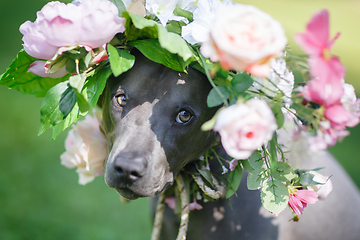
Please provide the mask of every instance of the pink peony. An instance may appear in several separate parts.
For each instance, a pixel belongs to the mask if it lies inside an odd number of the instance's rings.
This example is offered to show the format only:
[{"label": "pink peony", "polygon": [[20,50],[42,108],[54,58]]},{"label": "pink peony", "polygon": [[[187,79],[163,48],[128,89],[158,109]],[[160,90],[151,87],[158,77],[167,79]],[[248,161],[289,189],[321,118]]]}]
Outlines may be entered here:
[{"label": "pink peony", "polygon": [[339,32],[331,41],[329,38],[329,15],[327,10],[323,10],[314,15],[308,24],[305,33],[299,33],[295,35],[295,40],[309,56],[310,73],[316,82],[311,82],[307,88],[305,88],[305,99],[313,101],[319,103],[319,104],[330,105],[338,102],[343,94],[342,81],[345,75],[345,67],[340,63],[339,58],[331,55],[330,50],[335,41],[339,36]]},{"label": "pink peony", "polygon": [[77,167],[77,171],[79,175],[79,184],[85,185],[87,183],[93,180],[95,176],[99,176],[103,173],[104,163],[108,154],[106,137],[100,129],[100,123],[98,119],[89,115],[87,115],[83,121],[79,121],[69,132],[65,142],[65,146],[66,152],[60,156],[62,164],[68,168],[72,168]]},{"label": "pink peony", "polygon": [[234,5],[225,5],[216,12],[216,19],[211,25],[210,38],[201,45],[201,52],[205,57],[209,57],[214,62],[220,62],[222,68],[227,70],[231,69],[235,70],[244,71],[260,77],[266,77],[270,72],[270,60],[274,57],[280,56],[287,42],[284,31],[281,25],[269,15],[252,6],[238,4]]},{"label": "pink peony", "polygon": [[116,34],[125,30],[124,25],[124,18],[119,17],[117,7],[111,2],[107,0],[89,0],[81,2],[79,5],[61,3],[56,1],[47,3],[37,14],[37,18],[35,22],[27,21],[20,26],[20,32],[24,35],[22,39],[24,43],[23,46],[26,52],[35,58],[47,60],[56,60],[57,56],[63,54],[61,48],[73,48],[77,46],[85,47],[88,50],[99,48],[110,41]]},{"label": "pink peony", "polygon": [[278,128],[272,111],[265,101],[253,98],[244,103],[236,104],[222,110],[217,117],[214,130],[219,132],[223,147],[230,156],[236,159],[246,159],[251,156],[252,152],[260,147],[272,138],[274,131]]},{"label": "pink peony", "polygon": [[290,186],[288,186],[289,192],[290,192],[289,197],[289,199],[288,203],[290,207],[296,215],[299,215],[303,213],[304,209],[307,205],[308,204],[314,204],[318,199],[318,195],[316,192],[309,190],[297,190],[294,188]]}]

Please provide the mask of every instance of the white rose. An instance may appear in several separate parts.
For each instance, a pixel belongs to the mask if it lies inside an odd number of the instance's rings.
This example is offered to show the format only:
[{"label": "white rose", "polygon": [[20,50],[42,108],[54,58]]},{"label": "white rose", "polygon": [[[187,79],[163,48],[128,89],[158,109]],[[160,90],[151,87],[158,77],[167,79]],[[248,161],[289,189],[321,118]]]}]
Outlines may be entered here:
[{"label": "white rose", "polygon": [[223,146],[228,155],[236,159],[246,159],[251,156],[252,152],[260,147],[272,138],[274,131],[278,128],[272,111],[265,101],[258,99],[249,99],[247,102],[233,105],[221,111],[218,116],[215,123],[214,130],[219,132]]},{"label": "white rose", "polygon": [[280,23],[267,14],[253,6],[237,4],[225,6],[216,12],[216,18],[211,26],[210,39],[204,42],[201,47],[201,52],[205,57],[209,57],[214,62],[220,62],[221,66],[226,70],[230,69],[248,72],[259,77],[266,77],[270,72],[270,59],[281,54],[286,45],[287,41],[284,31]]}]

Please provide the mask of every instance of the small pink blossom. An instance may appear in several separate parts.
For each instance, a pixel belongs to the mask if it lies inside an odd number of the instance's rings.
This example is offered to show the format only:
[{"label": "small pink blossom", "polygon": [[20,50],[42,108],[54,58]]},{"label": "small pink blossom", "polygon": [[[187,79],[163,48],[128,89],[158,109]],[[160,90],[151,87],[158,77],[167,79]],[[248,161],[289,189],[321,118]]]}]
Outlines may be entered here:
[{"label": "small pink blossom", "polygon": [[175,210],[176,206],[176,198],[174,197],[167,197],[166,199],[165,197],[164,203],[166,203],[170,209],[171,209]]},{"label": "small pink blossom", "polygon": [[189,209],[190,211],[197,210],[201,210],[203,207],[199,204],[197,202],[195,198],[194,197],[194,201],[193,202],[189,204]]},{"label": "small pink blossom", "polygon": [[278,128],[272,111],[265,101],[253,98],[244,103],[236,104],[222,110],[217,117],[214,129],[216,131],[220,134],[223,147],[229,156],[238,159],[246,159],[251,156],[252,152],[260,147],[272,138],[274,131]]},{"label": "small pink blossom", "polygon": [[236,159],[233,159],[233,160],[229,162],[229,167],[230,171],[234,171],[240,160]]},{"label": "small pink blossom", "polygon": [[308,204],[314,204],[318,199],[318,195],[316,192],[308,190],[296,190],[296,189],[292,187],[288,187],[290,193],[289,195],[289,199],[288,203],[290,207],[296,215],[299,215],[303,213],[304,209],[307,205]]},{"label": "small pink blossom", "polygon": [[329,105],[338,102],[343,94],[342,81],[345,75],[345,68],[340,62],[338,57],[331,55],[330,52],[335,40],[339,37],[339,33],[332,39],[330,39],[329,28],[329,14],[327,10],[322,10],[314,15],[308,24],[305,33],[299,33],[295,35],[295,40],[309,56],[310,74],[314,79],[305,90],[306,99],[320,104]]},{"label": "small pink blossom", "polygon": [[60,156],[62,164],[68,168],[72,168],[77,167],[77,171],[79,175],[79,184],[85,185],[85,184],[94,180],[95,176],[99,176],[103,173],[104,163],[108,154],[106,137],[100,129],[101,126],[98,118],[87,115],[83,121],[79,121],[69,132],[65,142],[65,147],[66,151]]},{"label": "small pink blossom", "polygon": [[259,77],[266,77],[270,72],[270,60],[274,57],[280,56],[287,42],[284,31],[280,23],[267,14],[261,11],[253,6],[237,4],[235,5],[227,5],[219,9],[216,13],[216,18],[211,25],[211,30],[209,40],[203,42],[200,50],[205,57],[209,57],[212,62],[220,62],[221,67],[227,70],[232,69],[234,70],[245,71]]}]

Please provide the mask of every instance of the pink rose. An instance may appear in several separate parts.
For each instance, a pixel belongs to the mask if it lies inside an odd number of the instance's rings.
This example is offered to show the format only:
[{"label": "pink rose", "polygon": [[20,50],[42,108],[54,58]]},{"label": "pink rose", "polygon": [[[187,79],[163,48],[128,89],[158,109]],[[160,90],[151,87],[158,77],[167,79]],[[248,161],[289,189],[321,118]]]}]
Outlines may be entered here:
[{"label": "pink rose", "polygon": [[272,111],[265,101],[253,98],[244,103],[236,104],[229,107],[221,111],[218,116],[214,128],[214,130],[220,133],[223,147],[230,156],[236,159],[246,159],[251,156],[252,152],[260,147],[272,138],[274,131],[278,128]]},{"label": "pink rose", "polygon": [[103,173],[104,163],[108,154],[106,137],[100,129],[100,123],[98,119],[89,115],[87,115],[83,121],[79,121],[69,132],[65,142],[65,146],[66,152],[60,156],[62,164],[68,168],[72,168],[77,167],[77,171],[79,175],[79,183],[84,185]]},{"label": "pink rose", "polygon": [[269,15],[252,6],[238,4],[234,5],[227,5],[220,9],[216,13],[216,18],[211,27],[210,38],[201,45],[201,52],[205,57],[209,57],[214,62],[220,61],[221,66],[225,69],[232,69],[247,72],[260,77],[266,77],[270,72],[270,60],[274,57],[278,56],[283,50],[287,42],[284,31],[279,22],[275,20]]}]

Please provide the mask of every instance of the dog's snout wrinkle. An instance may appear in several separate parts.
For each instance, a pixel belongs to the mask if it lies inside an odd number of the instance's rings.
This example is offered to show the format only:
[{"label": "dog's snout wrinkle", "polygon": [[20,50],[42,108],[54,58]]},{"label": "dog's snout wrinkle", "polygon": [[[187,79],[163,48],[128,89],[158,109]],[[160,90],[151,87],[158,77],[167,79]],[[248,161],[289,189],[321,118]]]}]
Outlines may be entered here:
[{"label": "dog's snout wrinkle", "polygon": [[132,154],[130,154],[124,153],[126,154],[122,154],[117,157],[114,163],[114,170],[117,176],[125,180],[135,181],[141,178],[146,172],[147,165],[147,161],[145,158],[137,156],[132,156]]}]

